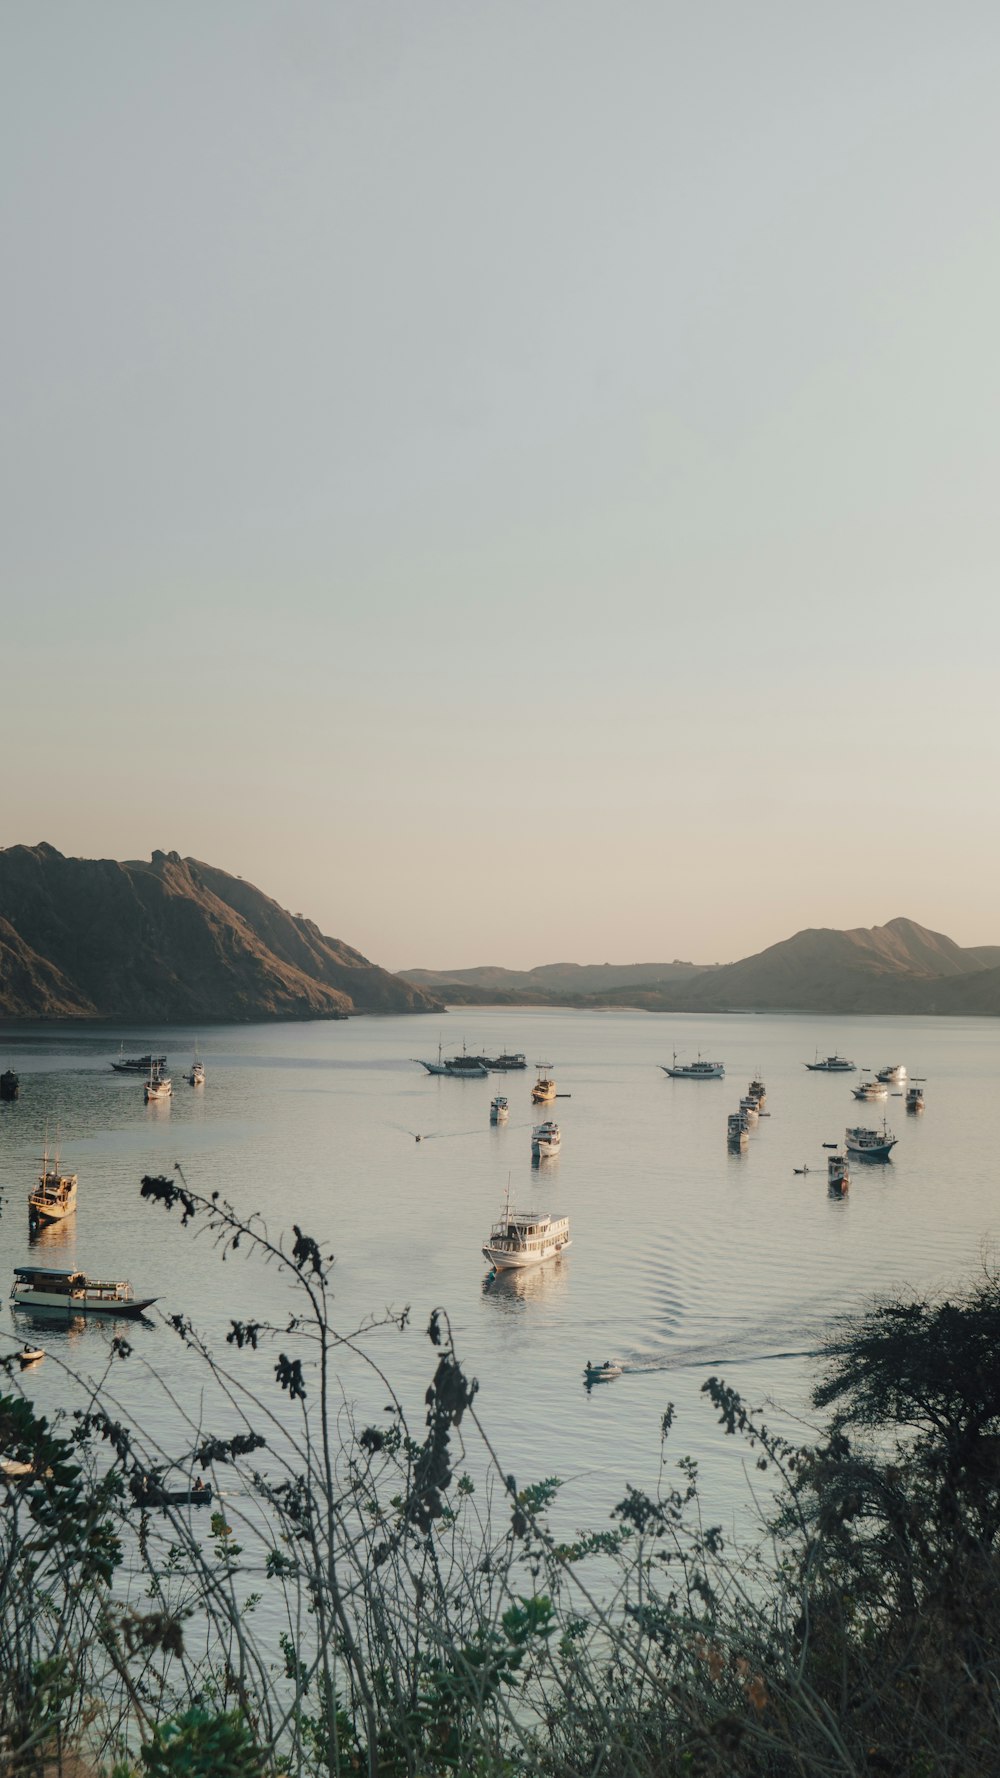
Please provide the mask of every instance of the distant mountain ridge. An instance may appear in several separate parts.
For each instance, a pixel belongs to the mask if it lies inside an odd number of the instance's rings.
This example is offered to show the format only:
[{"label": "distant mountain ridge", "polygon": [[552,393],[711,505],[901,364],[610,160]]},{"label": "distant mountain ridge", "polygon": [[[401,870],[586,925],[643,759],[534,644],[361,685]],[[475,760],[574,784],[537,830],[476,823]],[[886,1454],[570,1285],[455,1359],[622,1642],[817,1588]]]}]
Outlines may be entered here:
[{"label": "distant mountain ridge", "polygon": [[156,1021],[337,1017],[356,1012],[438,1011],[440,999],[390,974],[341,941],[324,936],[314,922],[289,913],[256,887],[211,865],[171,852],[154,851],[149,862],[67,858],[45,843],[0,849],[0,1018],[107,1018]]},{"label": "distant mountain ridge", "polygon": [[[410,971],[406,978],[433,989],[453,1003],[499,999],[507,1003],[633,1006],[662,1012],[797,1011],[840,1013],[968,1013],[1000,1015],[1000,946],[960,947],[950,938],[900,916],[880,927],[848,929],[806,929],[754,955],[728,965],[700,966],[685,963],[611,966],[550,965],[526,972],[480,969],[456,971]],[[609,973],[599,986],[593,978],[603,970]]]}]

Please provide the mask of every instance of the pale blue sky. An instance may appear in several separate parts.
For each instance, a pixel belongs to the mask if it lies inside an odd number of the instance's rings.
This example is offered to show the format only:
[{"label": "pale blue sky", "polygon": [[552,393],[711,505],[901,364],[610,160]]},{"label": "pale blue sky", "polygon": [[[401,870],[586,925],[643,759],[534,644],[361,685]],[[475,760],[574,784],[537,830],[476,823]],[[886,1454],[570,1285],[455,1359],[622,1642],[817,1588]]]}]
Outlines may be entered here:
[{"label": "pale blue sky", "polygon": [[0,10],[4,391],[2,404],[4,844],[46,838],[66,852],[133,857],[172,847],[235,870],[389,965],[738,956],[806,924],[872,924],[904,911],[969,943],[997,941],[998,422],[1000,19],[992,5],[571,3],[294,3],[9,3]]}]

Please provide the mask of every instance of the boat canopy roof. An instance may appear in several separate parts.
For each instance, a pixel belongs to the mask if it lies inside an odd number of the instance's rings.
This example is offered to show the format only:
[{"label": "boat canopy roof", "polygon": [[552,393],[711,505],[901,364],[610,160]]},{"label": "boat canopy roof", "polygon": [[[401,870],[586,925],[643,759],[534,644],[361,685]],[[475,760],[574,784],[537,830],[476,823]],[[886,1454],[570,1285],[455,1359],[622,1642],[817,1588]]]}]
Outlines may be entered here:
[{"label": "boat canopy roof", "polygon": [[32,1276],[68,1279],[84,1275],[76,1269],[48,1267],[34,1265],[14,1267],[15,1276],[24,1277],[34,1277]]}]

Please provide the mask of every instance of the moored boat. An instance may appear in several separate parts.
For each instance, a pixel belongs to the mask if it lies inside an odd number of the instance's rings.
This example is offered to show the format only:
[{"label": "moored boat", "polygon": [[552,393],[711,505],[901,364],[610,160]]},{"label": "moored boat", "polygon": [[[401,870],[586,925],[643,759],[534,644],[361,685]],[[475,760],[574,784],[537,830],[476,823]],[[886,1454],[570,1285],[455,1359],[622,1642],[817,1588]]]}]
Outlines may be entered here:
[{"label": "moored boat", "polygon": [[766,1088],[761,1074],[759,1071],[750,1082],[748,1090],[749,1095],[756,1097],[759,1111],[763,1112],[766,1101]]},{"label": "moored boat", "polygon": [[148,1077],[144,1084],[144,1099],[146,1103],[164,1101],[172,1097],[172,1082],[169,1076],[162,1074],[159,1063],[153,1063],[151,1067]]},{"label": "moored boat", "polygon": [[848,1191],[850,1183],[850,1174],[847,1156],[839,1153],[835,1153],[828,1156],[828,1191],[835,1196],[842,1196]]},{"label": "moored boat", "polygon": [[661,1068],[672,1078],[709,1080],[725,1078],[725,1069],[722,1063],[703,1060],[700,1054],[695,1062],[677,1064],[677,1051],[673,1051],[672,1066],[660,1064]]},{"label": "moored boat", "polygon": [[545,1103],[555,1099],[557,1090],[555,1081],[551,1074],[552,1064],[547,1062],[538,1062],[536,1066],[538,1071],[538,1076],[531,1090],[531,1098],[534,1103]]},{"label": "moored boat", "polygon": [[888,1087],[878,1078],[863,1080],[856,1087],[852,1087],[851,1091],[857,1100],[866,1101],[873,1101],[886,1099],[888,1094]]},{"label": "moored boat", "polygon": [[491,1100],[490,1111],[490,1124],[498,1124],[507,1121],[509,1116],[509,1104],[506,1096],[498,1094]]},{"label": "moored boat", "polygon": [[907,1112],[918,1112],[924,1110],[924,1096],[922,1084],[915,1081],[908,1087],[905,1098],[905,1108]]},{"label": "moored boat", "polygon": [[743,1150],[748,1144],[748,1121],[741,1111],[728,1114],[727,1125],[727,1140],[730,1146]]},{"label": "moored boat", "polygon": [[194,1087],[202,1087],[205,1083],[205,1068],[203,1063],[196,1059],[192,1064],[190,1072],[184,1077],[187,1083]]},{"label": "moored boat", "polygon": [[506,1270],[519,1270],[539,1265],[550,1259],[559,1257],[571,1243],[568,1218],[539,1210],[516,1211],[509,1207],[509,1190],[507,1201],[501,1214],[494,1224],[482,1249],[484,1256],[498,1272]]},{"label": "moored boat", "polygon": [[815,1062],[803,1064],[808,1070],[813,1071],[836,1073],[851,1072],[856,1072],[856,1063],[838,1055],[833,1055],[820,1059],[817,1052]]},{"label": "moored boat", "polygon": [[502,1072],[526,1070],[527,1066],[526,1058],[524,1052],[504,1053],[493,1058],[484,1056],[477,1058],[493,1072]]},{"label": "moored boat", "polygon": [[423,1059],[417,1059],[429,1074],[457,1078],[486,1078],[489,1070],[481,1058],[467,1055],[464,1046],[461,1054],[448,1059],[443,1059],[441,1046],[439,1043],[437,1063]]},{"label": "moored boat", "polygon": [[891,1084],[899,1084],[907,1078],[907,1069],[905,1065],[898,1063],[887,1065],[877,1072],[877,1078],[879,1082]]},{"label": "moored boat", "polygon": [[538,1159],[549,1158],[559,1153],[561,1145],[561,1133],[559,1125],[555,1121],[549,1120],[532,1129],[531,1145],[533,1158]]},{"label": "moored boat", "polygon": [[111,1063],[112,1069],[117,1072],[130,1073],[148,1073],[155,1067],[161,1069],[166,1066],[167,1059],[166,1055],[154,1056],[150,1053],[139,1057],[124,1057],[124,1043],[121,1047],[119,1059]]},{"label": "moored boat", "polygon": [[76,1173],[62,1173],[57,1152],[50,1169],[47,1148],[42,1156],[42,1171],[28,1196],[29,1232],[33,1235],[43,1228],[62,1221],[75,1212],[78,1180]]},{"label": "moored boat", "polygon": [[27,1369],[43,1359],[45,1355],[44,1349],[40,1347],[34,1347],[26,1343],[19,1351],[17,1355],[21,1370]]},{"label": "moored boat", "polygon": [[759,1115],[756,1103],[752,1098],[746,1096],[740,1100],[739,1111],[746,1119],[748,1128],[752,1130],[756,1128],[758,1124]]},{"label": "moored boat", "polygon": [[11,1303],[16,1308],[58,1310],[68,1314],[105,1314],[115,1316],[140,1316],[157,1298],[137,1299],[128,1281],[91,1279],[83,1271],[27,1265],[14,1268],[15,1281],[11,1293]]},{"label": "moored boat", "polygon": [[13,1069],[7,1068],[0,1076],[0,1101],[14,1102],[19,1096],[19,1077]]},{"label": "moored boat", "polygon": [[845,1132],[845,1144],[848,1154],[855,1158],[877,1161],[883,1161],[888,1159],[897,1140],[884,1122],[881,1131],[860,1126],[848,1128]]}]

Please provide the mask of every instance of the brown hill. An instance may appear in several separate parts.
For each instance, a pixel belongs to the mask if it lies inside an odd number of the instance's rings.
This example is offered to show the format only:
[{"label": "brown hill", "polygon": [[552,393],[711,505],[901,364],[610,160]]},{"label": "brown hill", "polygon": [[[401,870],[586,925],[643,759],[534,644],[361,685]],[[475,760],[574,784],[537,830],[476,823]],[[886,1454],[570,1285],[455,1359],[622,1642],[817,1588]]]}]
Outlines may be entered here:
[{"label": "brown hill", "polygon": [[324,936],[312,922],[290,914],[262,892],[216,868],[172,853],[154,852],[150,862],[68,859],[49,845],[0,849],[0,1017],[96,1017],[155,1021],[333,1017],[356,1011],[431,1011],[441,1002],[378,967],[341,941]]}]

